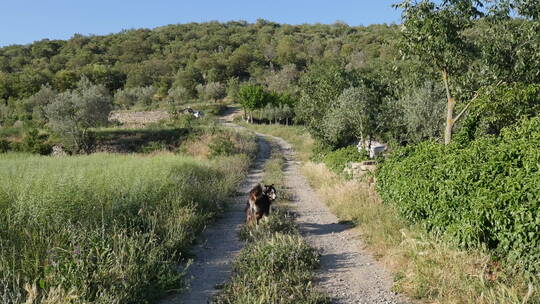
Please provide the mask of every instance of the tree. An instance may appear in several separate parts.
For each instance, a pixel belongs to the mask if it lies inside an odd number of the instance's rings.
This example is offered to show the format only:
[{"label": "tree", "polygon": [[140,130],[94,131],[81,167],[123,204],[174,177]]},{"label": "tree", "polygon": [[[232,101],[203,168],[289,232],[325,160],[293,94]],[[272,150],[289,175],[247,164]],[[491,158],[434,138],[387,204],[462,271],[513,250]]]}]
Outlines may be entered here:
[{"label": "tree", "polygon": [[326,131],[325,136],[326,142],[337,146],[352,137],[363,142],[366,138],[370,142],[377,133],[381,124],[379,120],[379,114],[381,107],[381,100],[378,92],[364,85],[358,87],[348,88],[337,98],[335,106],[330,110],[323,121]]},{"label": "tree", "polygon": [[223,99],[226,95],[226,89],[224,85],[218,82],[211,82],[204,85],[200,85],[200,87],[198,87],[199,95],[202,99],[216,101],[219,99]]},{"label": "tree", "polygon": [[196,89],[197,85],[203,82],[203,78],[201,72],[196,68],[192,66],[188,66],[183,69],[179,69],[176,76],[176,80],[174,81],[173,88],[182,87],[186,89],[188,93],[190,98],[195,98],[197,93]]},{"label": "tree", "polygon": [[440,71],[446,92],[447,102],[445,137],[445,144],[449,144],[451,140],[453,127],[455,123],[463,114],[467,106],[458,114],[454,114],[456,100],[451,88],[452,77],[463,73],[471,62],[474,52],[473,46],[465,37],[463,33],[474,25],[474,21],[483,15],[480,10],[483,2],[476,0],[445,0],[439,4],[426,0],[417,1],[405,0],[396,6],[403,9],[402,37],[403,47],[407,53],[418,56],[424,62]]},{"label": "tree", "polygon": [[191,99],[191,95],[188,91],[188,90],[183,87],[173,87],[168,90],[168,94],[169,102],[177,104],[181,104],[186,103]]},{"label": "tree", "polygon": [[79,81],[77,90],[64,92],[56,96],[54,100],[46,109],[46,113],[51,129],[64,139],[65,144],[76,152],[83,152],[87,153],[91,151],[93,143],[93,135],[88,129],[107,124],[109,114],[111,110],[111,99],[106,88],[104,86],[92,84],[85,76]]},{"label": "tree", "polygon": [[326,141],[325,131],[326,132],[324,124],[322,123],[324,118],[344,89],[351,87],[355,83],[353,75],[345,70],[342,64],[334,61],[323,61],[312,65],[306,73],[300,78],[300,98],[295,108],[295,111],[299,120],[305,123],[309,131],[316,139]]},{"label": "tree", "polygon": [[426,81],[422,86],[410,88],[407,88],[399,101],[400,110],[402,119],[407,131],[407,142],[417,142],[428,139],[436,138],[440,138],[443,130],[442,126],[444,121],[443,119],[445,102],[444,93],[444,89],[432,81]]},{"label": "tree", "polygon": [[57,94],[49,85],[43,85],[40,90],[36,94],[32,96],[27,99],[28,106],[32,109],[32,120],[39,124],[43,125],[47,123],[46,109],[48,105],[52,103]]},{"label": "tree", "polygon": [[125,109],[128,109],[135,105],[146,107],[152,105],[153,100],[157,90],[152,86],[146,86],[148,87],[143,87],[127,88],[118,90],[114,96],[114,102],[118,105]]},{"label": "tree", "polygon": [[251,114],[249,115],[249,119],[253,124],[253,116],[251,112],[256,109],[261,108],[265,106],[268,100],[268,95],[261,86],[255,85],[251,85],[247,84],[241,86],[238,93],[238,101],[242,106],[244,110],[244,119],[247,119],[246,114],[247,116],[248,110]]}]

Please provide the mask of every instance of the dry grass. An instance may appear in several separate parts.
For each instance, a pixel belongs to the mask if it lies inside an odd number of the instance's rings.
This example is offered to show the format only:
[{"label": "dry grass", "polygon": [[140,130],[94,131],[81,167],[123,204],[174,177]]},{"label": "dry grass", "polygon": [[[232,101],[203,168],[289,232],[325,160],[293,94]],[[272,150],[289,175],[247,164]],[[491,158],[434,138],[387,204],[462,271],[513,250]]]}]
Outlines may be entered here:
[{"label": "dry grass", "polygon": [[382,203],[376,194],[371,192],[365,183],[354,181],[345,181],[327,169],[325,165],[308,162],[303,166],[302,171],[319,195],[340,219],[353,221],[365,241],[369,250],[386,266],[395,274],[395,290],[406,294],[411,298],[430,303],[483,303],[487,304],[514,303],[540,303],[537,287],[528,284],[522,275],[514,272],[510,266],[506,266],[493,262],[489,255],[481,250],[460,250],[424,232],[421,228],[407,225],[392,207]]},{"label": "dry grass", "polygon": [[214,136],[209,134],[205,134],[200,137],[189,139],[183,143],[181,147],[182,151],[187,155],[202,158],[208,158],[210,151],[209,144]]}]

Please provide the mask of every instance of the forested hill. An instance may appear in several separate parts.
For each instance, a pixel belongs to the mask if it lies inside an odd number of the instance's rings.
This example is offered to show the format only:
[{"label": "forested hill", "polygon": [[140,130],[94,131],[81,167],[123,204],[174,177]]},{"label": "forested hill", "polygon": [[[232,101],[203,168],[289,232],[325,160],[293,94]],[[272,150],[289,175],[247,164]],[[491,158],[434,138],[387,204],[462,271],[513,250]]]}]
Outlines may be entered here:
[{"label": "forested hill", "polygon": [[323,58],[340,58],[351,68],[367,68],[378,65],[382,62],[390,63],[395,57],[396,49],[393,45],[399,30],[396,25],[378,25],[354,27],[339,23],[328,25],[284,25],[260,20],[255,23],[235,22],[220,23],[216,22],[170,25],[152,29],[125,30],[119,33],[102,36],[85,36],[77,34],[67,41],[46,39],[27,45],[16,45],[0,48],[0,97],[6,104],[8,99],[21,99],[33,95],[45,84],[50,84],[54,90],[62,92],[74,88],[82,75],[87,76],[93,83],[105,85],[111,92],[124,87],[131,88],[153,86],[163,97],[172,86],[186,88],[188,97],[195,97],[197,84],[216,83],[226,84],[230,79],[262,81],[276,76],[275,72],[286,66],[292,73],[305,70],[309,64]]}]

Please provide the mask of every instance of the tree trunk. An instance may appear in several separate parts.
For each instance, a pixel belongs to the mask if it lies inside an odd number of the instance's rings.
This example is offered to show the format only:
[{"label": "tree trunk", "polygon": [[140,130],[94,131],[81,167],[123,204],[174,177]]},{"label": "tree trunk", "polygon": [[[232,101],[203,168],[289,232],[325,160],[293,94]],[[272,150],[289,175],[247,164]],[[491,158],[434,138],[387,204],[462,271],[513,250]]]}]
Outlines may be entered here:
[{"label": "tree trunk", "polygon": [[444,137],[444,141],[445,145],[447,145],[451,142],[452,136],[452,130],[455,122],[454,117],[455,100],[451,95],[449,87],[448,78],[448,74],[446,70],[443,70],[442,74],[445,87],[447,96],[447,107],[446,124]]}]

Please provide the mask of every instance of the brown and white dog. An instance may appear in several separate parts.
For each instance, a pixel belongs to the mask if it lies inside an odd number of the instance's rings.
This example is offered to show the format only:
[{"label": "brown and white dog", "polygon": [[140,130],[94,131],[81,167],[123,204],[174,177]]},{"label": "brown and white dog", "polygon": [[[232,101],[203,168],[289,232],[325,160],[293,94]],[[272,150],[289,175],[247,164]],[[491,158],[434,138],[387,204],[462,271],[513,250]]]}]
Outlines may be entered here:
[{"label": "brown and white dog", "polygon": [[268,216],[270,212],[270,206],[273,201],[277,199],[277,193],[274,185],[265,185],[264,188],[261,184],[257,184],[249,193],[248,202],[245,209],[246,215],[246,223],[251,225],[255,219],[258,225],[260,219],[264,216]]}]

